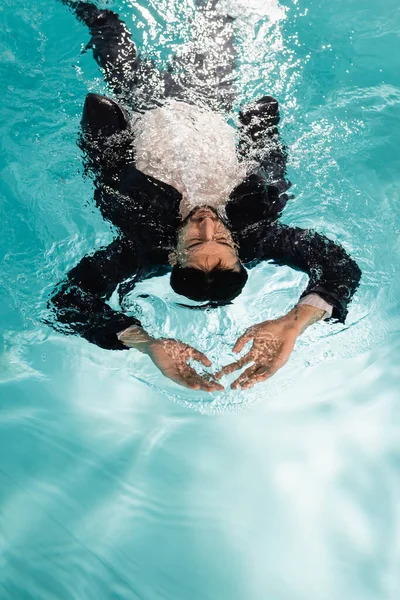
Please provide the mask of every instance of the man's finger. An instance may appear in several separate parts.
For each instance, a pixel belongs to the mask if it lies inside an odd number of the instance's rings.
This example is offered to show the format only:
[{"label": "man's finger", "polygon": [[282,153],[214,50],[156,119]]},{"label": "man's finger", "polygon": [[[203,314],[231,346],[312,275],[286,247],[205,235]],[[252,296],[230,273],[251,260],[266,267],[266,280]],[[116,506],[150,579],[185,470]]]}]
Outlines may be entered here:
[{"label": "man's finger", "polygon": [[245,333],[240,336],[236,342],[232,350],[236,353],[240,352],[247,343],[254,338],[254,333],[251,328],[247,330],[246,329]]},{"label": "man's finger", "polygon": [[197,389],[208,392],[221,391],[224,389],[221,385],[213,382],[209,382],[204,380],[200,378],[194,378],[189,380],[191,389]]},{"label": "man's finger", "polygon": [[224,387],[219,385],[219,384],[211,382],[212,383],[204,382],[204,381],[199,383],[199,389],[206,391],[211,393],[217,391],[223,391]]},{"label": "man's finger", "polygon": [[224,390],[223,386],[215,381],[210,377],[202,376],[197,373],[194,368],[189,368],[187,380],[198,387],[196,388],[202,390],[211,392],[219,390],[220,391]]},{"label": "man's finger", "polygon": [[241,387],[242,391],[248,389],[257,383],[262,382],[269,378],[274,374],[269,371],[266,371],[262,372],[258,372],[256,373],[246,381],[242,383]]},{"label": "man's finger", "polygon": [[232,390],[233,389],[237,389],[238,387],[242,387],[243,384],[260,369],[259,365],[255,364],[250,367],[243,372],[231,385]]},{"label": "man's finger", "polygon": [[224,390],[224,386],[217,382],[212,379],[206,380],[198,375],[197,380],[200,385],[201,389],[205,389],[207,391],[222,391]]},{"label": "man's finger", "polygon": [[256,383],[264,381],[268,379],[274,375],[287,361],[283,359],[279,359],[270,367],[264,366],[259,368],[254,374],[241,384],[242,391],[251,387]]},{"label": "man's finger", "polygon": [[180,377],[176,377],[172,380],[176,383],[186,388],[198,390],[200,389],[200,387],[199,383],[195,380],[189,379],[185,379]]},{"label": "man's finger", "polygon": [[218,372],[214,376],[215,379],[219,379],[224,376],[229,374],[241,368],[246,364],[247,364],[253,360],[251,350],[247,354],[237,361],[233,363],[229,364],[225,366]]},{"label": "man's finger", "polygon": [[209,367],[213,364],[212,363],[205,354],[196,349],[192,348],[192,350],[190,354],[191,358],[203,364],[204,366]]}]

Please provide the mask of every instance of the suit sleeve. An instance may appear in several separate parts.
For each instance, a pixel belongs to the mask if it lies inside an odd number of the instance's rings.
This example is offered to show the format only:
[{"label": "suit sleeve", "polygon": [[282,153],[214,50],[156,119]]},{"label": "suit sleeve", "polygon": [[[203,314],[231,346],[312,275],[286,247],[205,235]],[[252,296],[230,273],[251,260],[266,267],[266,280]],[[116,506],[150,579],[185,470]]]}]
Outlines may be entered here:
[{"label": "suit sleeve", "polygon": [[286,177],[287,151],[279,136],[278,125],[280,119],[278,101],[270,96],[264,96],[256,101],[241,108],[239,115],[240,124],[238,149],[240,154],[258,163],[264,171],[270,183],[278,188],[279,194],[287,191],[291,184]]},{"label": "suit sleeve", "polygon": [[100,249],[92,255],[85,256],[76,267],[69,272],[65,280],[61,283],[49,302],[49,308],[53,314],[53,318],[50,323],[54,328],[67,334],[76,334],[103,348],[116,350],[127,349],[117,338],[117,333],[131,325],[140,325],[139,320],[114,310],[106,303],[119,283],[137,271],[137,261],[136,254],[132,246],[125,240],[117,239],[107,247]]},{"label": "suit sleeve", "polygon": [[269,229],[268,233],[263,240],[258,254],[261,259],[272,259],[279,264],[284,264],[307,273],[309,277],[309,284],[300,297],[313,293],[317,294],[333,307],[332,318],[344,323],[348,312],[347,307],[360,283],[361,271],[357,264],[347,253],[342,246],[325,237],[313,231],[278,224]]}]

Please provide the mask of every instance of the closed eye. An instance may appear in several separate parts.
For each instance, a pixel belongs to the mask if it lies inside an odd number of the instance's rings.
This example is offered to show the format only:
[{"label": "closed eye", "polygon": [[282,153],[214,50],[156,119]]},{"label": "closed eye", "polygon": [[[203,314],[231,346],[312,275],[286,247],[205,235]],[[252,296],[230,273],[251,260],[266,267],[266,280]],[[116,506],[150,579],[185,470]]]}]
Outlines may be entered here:
[{"label": "closed eye", "polygon": [[198,241],[196,241],[187,246],[188,248],[189,249],[190,249],[197,246],[201,245],[204,242],[200,240]]},{"label": "closed eye", "polygon": [[[197,241],[187,246],[188,249],[191,249],[204,243],[206,243],[203,241]],[[219,240],[213,240],[220,244],[228,247],[231,248],[231,244],[225,241]]]}]

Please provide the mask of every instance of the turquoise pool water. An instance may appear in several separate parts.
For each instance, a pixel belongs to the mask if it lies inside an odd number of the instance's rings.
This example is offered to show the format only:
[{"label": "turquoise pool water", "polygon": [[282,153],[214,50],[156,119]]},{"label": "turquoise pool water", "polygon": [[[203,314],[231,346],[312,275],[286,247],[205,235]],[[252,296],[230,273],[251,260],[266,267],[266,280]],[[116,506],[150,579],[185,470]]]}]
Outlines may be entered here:
[{"label": "turquoise pool water", "polygon": [[[397,600],[400,596],[400,389],[399,170],[400,82],[398,64],[399,4],[394,0],[379,4],[370,0],[302,1],[233,0],[226,6],[236,15],[239,58],[238,97],[247,101],[267,91],[278,97],[283,113],[282,134],[290,150],[290,176],[296,198],[284,209],[284,222],[313,227],[343,243],[363,268],[363,278],[344,327],[319,324],[304,334],[287,366],[269,382],[247,391],[204,396],[167,382],[142,354],[105,352],[78,338],[61,336],[43,324],[47,297],[53,287],[86,252],[111,240],[113,233],[92,205],[92,183],[84,177],[76,140],[83,101],[87,91],[107,91],[90,53],[81,54],[89,35],[64,6],[52,0],[3,1],[0,7],[1,149],[1,302],[2,345],[0,364],[0,600]],[[132,306],[156,334],[176,335],[204,350],[218,363],[230,360],[229,343],[251,322],[279,314],[293,305],[304,282],[302,274],[267,264],[253,269],[245,293],[228,309],[196,315],[175,306],[164,278],[147,282],[136,291],[150,293],[150,302],[132,298]],[[153,49],[160,61],[189,37],[190,2],[120,0],[107,3],[126,19],[139,46]]]}]

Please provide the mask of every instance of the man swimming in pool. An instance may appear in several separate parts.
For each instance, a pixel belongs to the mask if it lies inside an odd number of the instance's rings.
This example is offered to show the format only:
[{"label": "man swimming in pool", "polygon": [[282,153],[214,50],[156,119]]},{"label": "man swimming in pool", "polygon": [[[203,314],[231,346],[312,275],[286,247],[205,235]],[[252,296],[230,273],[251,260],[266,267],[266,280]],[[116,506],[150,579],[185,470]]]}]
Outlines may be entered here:
[{"label": "man swimming in pool", "polygon": [[[240,108],[237,129],[226,122],[232,113],[234,64],[233,19],[217,13],[215,1],[198,2],[192,43],[172,59],[167,71],[158,70],[151,60],[138,54],[125,24],[115,13],[86,2],[64,0],[80,21],[87,25],[92,36],[89,45],[119,103],[104,96],[88,93],[83,110],[81,145],[85,153],[87,170],[92,174],[95,185],[94,201],[104,216],[118,229],[118,236],[109,246],[83,258],[68,274],[50,301],[59,327],[67,333],[76,333],[103,348],[115,350],[135,348],[148,354],[165,376],[186,387],[212,392],[223,388],[219,381],[222,376],[247,366],[231,387],[245,389],[273,375],[288,359],[298,336],[310,325],[323,318],[345,322],[347,307],[360,281],[361,271],[341,246],[313,231],[283,225],[278,219],[288,199],[289,182],[286,177],[286,152],[278,133],[279,114],[277,101],[269,95]],[[247,279],[247,270],[258,262],[271,259],[309,274],[309,281],[296,306],[281,318],[259,323],[249,328],[237,341],[233,351],[240,352],[249,341],[253,343],[247,354],[212,376],[200,375],[188,362],[191,358],[207,366],[212,365],[204,354],[176,339],[153,339],[142,327],[138,320],[110,307],[107,302],[117,287],[120,299],[139,281],[171,271],[171,286],[177,293],[212,307],[229,303],[242,291]]]}]

